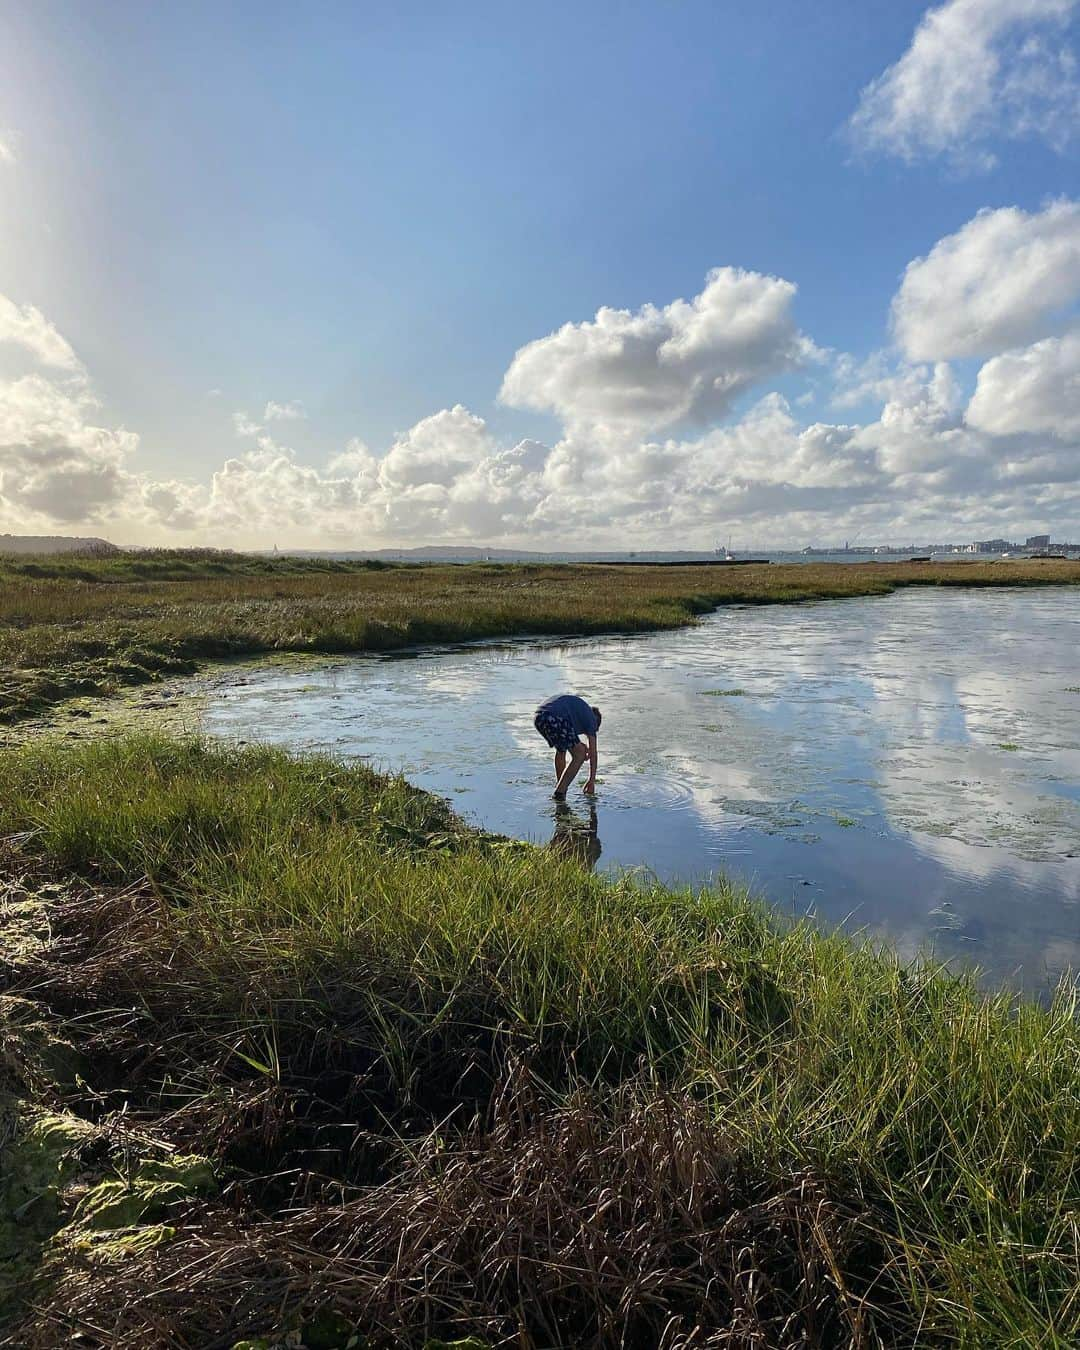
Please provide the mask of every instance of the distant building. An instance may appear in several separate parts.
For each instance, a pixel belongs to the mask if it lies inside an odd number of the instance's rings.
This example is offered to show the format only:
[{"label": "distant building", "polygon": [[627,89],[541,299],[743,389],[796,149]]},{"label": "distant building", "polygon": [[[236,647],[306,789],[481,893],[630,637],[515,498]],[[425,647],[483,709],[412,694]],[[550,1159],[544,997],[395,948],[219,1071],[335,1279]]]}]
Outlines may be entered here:
[{"label": "distant building", "polygon": [[1011,551],[1019,546],[1007,540],[999,538],[981,541],[975,541],[973,551],[979,553],[1001,553]]},{"label": "distant building", "polygon": [[1044,549],[1050,547],[1051,537],[1049,534],[1044,534],[1027,537],[1025,544],[1025,548],[1038,549]]}]

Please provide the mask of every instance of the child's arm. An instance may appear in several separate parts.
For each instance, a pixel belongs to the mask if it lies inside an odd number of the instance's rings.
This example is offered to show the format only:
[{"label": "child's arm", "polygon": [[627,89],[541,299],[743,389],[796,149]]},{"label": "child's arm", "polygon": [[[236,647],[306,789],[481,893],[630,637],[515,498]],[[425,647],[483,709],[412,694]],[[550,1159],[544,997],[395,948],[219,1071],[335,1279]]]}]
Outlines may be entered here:
[{"label": "child's arm", "polygon": [[595,789],[595,783],[598,757],[597,752],[597,736],[593,734],[587,737],[588,745],[589,776],[583,790],[591,794]]}]

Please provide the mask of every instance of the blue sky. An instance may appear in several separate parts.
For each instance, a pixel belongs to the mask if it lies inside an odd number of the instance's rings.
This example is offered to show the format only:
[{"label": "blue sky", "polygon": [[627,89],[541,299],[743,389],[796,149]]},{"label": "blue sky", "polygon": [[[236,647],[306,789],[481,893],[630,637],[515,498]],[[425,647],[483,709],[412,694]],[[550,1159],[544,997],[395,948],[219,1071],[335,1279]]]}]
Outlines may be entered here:
[{"label": "blue sky", "polygon": [[[9,447],[0,446],[0,530],[53,525],[151,542],[383,544],[442,539],[599,546],[620,538],[710,540],[742,524],[760,540],[838,537],[858,526],[883,536],[1054,526],[1080,536],[1076,392],[1071,393],[1079,225],[1069,210],[1078,185],[1076,79],[1060,56],[1078,47],[1074,0],[953,0],[934,11],[910,3],[627,4],[162,5],[14,0],[0,20],[0,292],[11,306],[1,371],[12,387]],[[666,342],[682,343],[679,315],[664,316],[645,368],[597,362],[590,329],[565,350],[539,350],[511,398],[497,396],[519,350],[609,308],[631,312],[701,295],[712,268],[732,268],[797,287],[761,333],[748,324],[757,297],[707,299],[712,334],[671,386]],[[908,265],[954,237],[969,273],[988,247],[990,297],[944,295],[933,271],[923,278],[946,306],[989,304],[1001,334],[988,344],[961,335],[935,349],[925,285],[918,295],[920,336],[898,344],[889,314]],[[660,378],[662,412],[642,417],[604,401],[603,389]],[[29,308],[71,348],[72,361],[50,366],[25,326]],[[1042,408],[1047,380],[1065,402],[1057,416],[1015,413],[1017,370]],[[1048,239],[1058,304],[1039,298],[1038,253]],[[962,233],[983,212],[1010,208],[990,242]],[[906,416],[935,450],[885,444]],[[983,377],[989,391],[969,416],[981,370],[1007,358]]]}]

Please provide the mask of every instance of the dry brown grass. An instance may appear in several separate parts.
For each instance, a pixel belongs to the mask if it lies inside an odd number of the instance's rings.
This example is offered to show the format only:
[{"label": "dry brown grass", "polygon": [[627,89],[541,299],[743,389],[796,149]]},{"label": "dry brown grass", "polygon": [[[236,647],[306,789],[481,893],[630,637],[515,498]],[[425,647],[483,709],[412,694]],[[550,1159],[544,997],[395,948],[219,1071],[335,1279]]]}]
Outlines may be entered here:
[{"label": "dry brown grass", "polygon": [[45,1302],[21,1329],[25,1350],[46,1350],[79,1335],[81,1344],[117,1350],[221,1350],[253,1332],[275,1340],[325,1309],[361,1332],[365,1346],[420,1346],[426,1339],[476,1336],[492,1346],[594,1350],[745,1350],[864,1350],[896,1343],[888,1327],[896,1296],[876,1286],[886,1258],[868,1213],[808,1174],[766,1179],[693,1099],[631,1085],[604,1102],[586,1093],[553,1108],[519,1065],[495,1101],[491,1121],[452,1138],[435,1131],[406,1150],[393,1177],[338,1204],[309,1203],[265,1218],[245,1217],[241,1205],[192,1207],[178,1240],[109,1267],[75,1254]]}]

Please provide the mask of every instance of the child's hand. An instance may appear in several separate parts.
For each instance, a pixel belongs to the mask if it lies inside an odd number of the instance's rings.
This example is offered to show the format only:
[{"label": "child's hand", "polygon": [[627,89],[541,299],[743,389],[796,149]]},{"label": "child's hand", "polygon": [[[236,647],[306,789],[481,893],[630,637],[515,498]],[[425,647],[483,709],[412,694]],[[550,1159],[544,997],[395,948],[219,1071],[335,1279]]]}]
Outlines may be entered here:
[{"label": "child's hand", "polygon": [[583,785],[583,792],[589,795],[595,795],[595,780],[591,778]]}]

